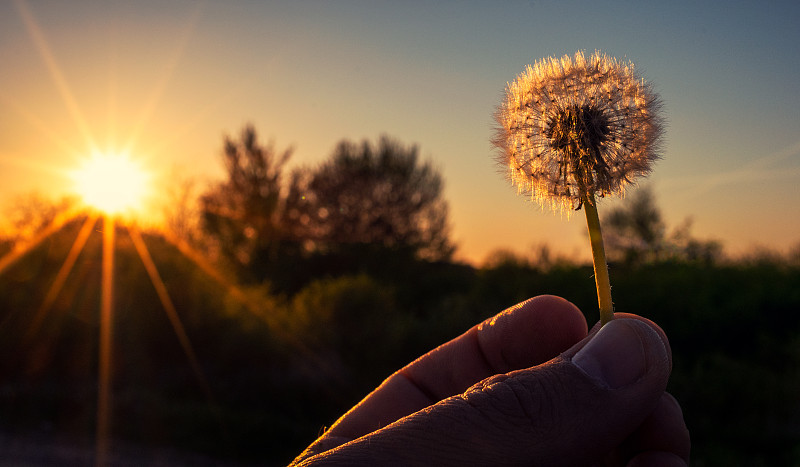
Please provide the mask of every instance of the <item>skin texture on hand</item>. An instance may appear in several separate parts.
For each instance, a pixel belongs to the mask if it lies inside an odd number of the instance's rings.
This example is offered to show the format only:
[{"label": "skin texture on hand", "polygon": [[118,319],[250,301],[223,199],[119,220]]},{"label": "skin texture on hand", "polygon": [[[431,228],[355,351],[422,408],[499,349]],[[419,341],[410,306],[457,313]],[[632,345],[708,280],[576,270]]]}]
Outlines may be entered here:
[{"label": "skin texture on hand", "polygon": [[666,335],[654,323],[634,315],[617,314],[617,319],[600,329],[596,326],[588,334],[584,317],[574,305],[558,297],[540,296],[517,305],[480,324],[401,369],[347,413],[295,460],[294,465],[559,465],[642,465],[659,466],[688,465],[689,437],[678,403],[664,391],[671,368],[671,353]]}]

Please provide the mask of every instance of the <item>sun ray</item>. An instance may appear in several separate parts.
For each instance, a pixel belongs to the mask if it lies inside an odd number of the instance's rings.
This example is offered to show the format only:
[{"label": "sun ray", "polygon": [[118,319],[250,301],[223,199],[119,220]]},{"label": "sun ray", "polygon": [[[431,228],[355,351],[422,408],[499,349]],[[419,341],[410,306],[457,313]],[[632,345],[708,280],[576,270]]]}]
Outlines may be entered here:
[{"label": "sun ray", "polygon": [[193,132],[200,123],[210,115],[211,115],[225,104],[233,101],[233,96],[241,92],[238,88],[234,88],[222,96],[209,103],[202,109],[194,113],[192,118],[184,123],[166,138],[160,139],[157,145],[150,147],[149,153],[151,157],[157,157],[168,148],[187,135]]},{"label": "sun ray", "polygon": [[103,467],[107,465],[110,443],[110,429],[112,402],[111,384],[112,356],[113,304],[113,284],[115,229],[115,220],[110,216],[104,216],[103,235],[103,246],[100,325],[99,342],[98,389],[96,439],[96,466]]},{"label": "sun ray", "polygon": [[165,240],[177,248],[186,258],[190,260],[210,277],[225,289],[227,293],[241,303],[246,304],[246,298],[241,289],[229,281],[201,254],[194,249],[185,241],[166,231],[161,232]]},{"label": "sun ray", "polygon": [[52,79],[58,90],[68,110],[89,147],[94,149],[96,145],[88,124],[82,113],[78,104],[64,76],[60,66],[58,64],[42,31],[32,13],[24,0],[15,0],[15,3],[31,38],[36,46],[42,59],[47,67]]},{"label": "sun ray", "polygon": [[[53,221],[25,242],[15,244],[11,251],[0,258],[0,275],[35,248],[42,242],[49,237],[60,230],[65,224],[75,218],[77,215],[68,213],[56,217]],[[0,327],[4,326],[14,318],[16,309],[6,315],[0,323]]]},{"label": "sun ray", "polygon": [[[67,139],[53,131],[50,125],[48,125],[36,115],[30,111],[25,107],[8,96],[0,95],[0,102],[12,109],[35,129],[39,134],[47,137],[53,142],[60,147],[61,151],[67,154],[76,155],[82,153],[77,148],[69,143]],[[52,171],[53,169],[50,164],[38,163],[34,163],[24,156],[18,156],[19,162],[24,162],[25,166]]]},{"label": "sun ray", "polygon": [[0,276],[9,267],[37,246],[43,241],[58,231],[68,222],[75,218],[76,214],[72,213],[66,213],[66,214],[58,216],[48,225],[27,241],[23,243],[19,243],[10,251],[0,259]]},{"label": "sun ray", "polygon": [[49,163],[33,160],[23,155],[0,154],[0,164],[8,166],[17,169],[28,170],[40,174],[51,174],[60,177],[64,177],[66,173],[65,170],[56,167]]},{"label": "sun ray", "polygon": [[[117,90],[118,83],[116,69],[117,71],[117,55],[113,49],[109,54],[108,79],[108,83],[106,109],[106,148],[116,148],[118,143],[117,138],[117,126],[118,122],[117,105]],[[116,44],[117,40],[110,40],[109,42],[112,46]]]},{"label": "sun ray", "polygon": [[137,252],[155,288],[166,314],[172,325],[181,346],[188,359],[196,377],[209,401],[213,404],[214,398],[209,384],[204,374],[201,366],[188,336],[161,277],[143,240],[139,231],[136,226],[128,226],[128,231]]},{"label": "sun ray", "polygon": [[166,66],[166,70],[164,74],[155,86],[153,92],[147,100],[136,122],[133,127],[127,142],[124,147],[126,151],[132,151],[139,137],[145,126],[149,121],[169,83],[192,35],[202,11],[201,4],[198,4],[198,6],[188,19],[178,40],[178,42]]},{"label": "sun ray", "polygon": [[57,298],[79,255],[83,249],[96,223],[98,216],[93,214],[88,216],[84,224],[78,234],[65,260],[47,294],[43,302],[33,319],[27,333],[28,338],[32,337],[39,329],[47,314]]},{"label": "sun ray", "polygon": [[243,306],[245,310],[268,325],[270,329],[280,334],[287,345],[291,346],[294,350],[316,366],[319,371],[326,374],[333,380],[338,379],[340,375],[336,369],[331,367],[329,363],[325,361],[314,352],[299,338],[281,328],[280,324],[268,319],[263,312],[259,311],[259,307],[238,287],[225,278],[204,256],[195,250],[185,241],[164,230],[162,234],[165,239],[179,250],[185,257],[191,261],[226,290],[227,294]]}]

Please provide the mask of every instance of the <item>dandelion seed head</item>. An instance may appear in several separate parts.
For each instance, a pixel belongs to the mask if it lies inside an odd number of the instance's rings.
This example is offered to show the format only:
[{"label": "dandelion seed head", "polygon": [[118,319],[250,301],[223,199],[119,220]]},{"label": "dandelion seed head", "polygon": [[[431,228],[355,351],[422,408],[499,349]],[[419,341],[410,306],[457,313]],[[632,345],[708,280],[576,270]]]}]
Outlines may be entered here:
[{"label": "dandelion seed head", "polygon": [[494,143],[500,150],[499,161],[519,192],[557,210],[571,210],[580,207],[589,194],[602,197],[611,194],[623,194],[626,186],[638,177],[649,174],[653,162],[659,158],[663,128],[660,98],[645,81],[638,76],[632,63],[624,62],[597,52],[587,58],[582,51],[572,57],[567,55],[559,59],[550,57],[531,64],[507,87],[504,100],[496,111],[497,131]]}]

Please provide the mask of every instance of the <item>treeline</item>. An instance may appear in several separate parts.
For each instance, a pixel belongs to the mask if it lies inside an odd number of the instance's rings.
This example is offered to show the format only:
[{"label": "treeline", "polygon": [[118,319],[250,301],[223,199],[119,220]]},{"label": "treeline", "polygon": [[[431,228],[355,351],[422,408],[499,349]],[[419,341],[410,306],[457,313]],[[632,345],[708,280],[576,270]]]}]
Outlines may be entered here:
[{"label": "treeline", "polygon": [[231,267],[241,283],[269,283],[275,292],[294,294],[313,278],[359,272],[366,265],[383,262],[382,255],[439,261],[448,261],[454,249],[449,239],[448,206],[442,196],[443,179],[431,163],[420,161],[417,146],[403,144],[384,135],[376,143],[343,141],[337,145],[330,158],[315,168],[302,167],[289,172],[285,168],[292,150],[278,151],[272,144],[264,145],[259,142],[254,127],[246,126],[238,139],[225,137],[223,156],[228,177],[201,195],[199,201],[199,222],[194,235],[191,228],[181,227],[175,230],[191,233],[188,240]]},{"label": "treeline", "polygon": [[[384,137],[376,143],[343,142],[316,168],[285,169],[292,153],[261,144],[250,126],[237,138],[225,138],[223,154],[228,177],[199,195],[196,218],[174,209],[169,230],[145,232],[144,240],[185,329],[201,371],[196,373],[134,246],[127,225],[117,226],[115,278],[113,435],[152,446],[174,446],[226,459],[283,465],[392,371],[504,308],[537,294],[560,294],[583,309],[590,323],[598,319],[591,266],[551,256],[545,248],[532,258],[501,252],[480,268],[453,262],[441,176],[431,164],[419,161],[417,149]],[[800,399],[800,255],[762,255],[736,261],[723,258],[719,243],[693,238],[687,224],[668,229],[651,194],[644,190],[605,218],[616,310],[641,314],[659,323],[670,337],[674,355],[674,371],[670,389],[682,403],[694,442],[693,460],[698,465],[794,465],[800,461]],[[0,273],[0,429],[78,439],[94,434],[102,246],[102,225],[98,222],[50,309],[42,307],[86,218],[85,214],[71,220]],[[12,218],[22,233],[0,245],[0,257],[32,235],[61,212],[38,200]]]}]

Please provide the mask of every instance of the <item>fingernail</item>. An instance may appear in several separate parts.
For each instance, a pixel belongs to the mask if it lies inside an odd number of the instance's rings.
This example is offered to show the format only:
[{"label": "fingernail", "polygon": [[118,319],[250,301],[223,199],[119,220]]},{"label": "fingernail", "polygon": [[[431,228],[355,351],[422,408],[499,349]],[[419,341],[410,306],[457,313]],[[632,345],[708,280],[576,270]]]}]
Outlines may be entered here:
[{"label": "fingernail", "polygon": [[615,389],[632,384],[642,378],[647,371],[647,361],[643,342],[640,333],[647,332],[643,328],[649,328],[645,323],[641,323],[628,319],[618,319],[605,324],[595,336],[573,357],[572,362],[587,374],[610,388]]}]

